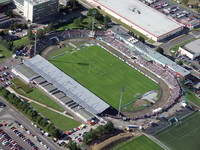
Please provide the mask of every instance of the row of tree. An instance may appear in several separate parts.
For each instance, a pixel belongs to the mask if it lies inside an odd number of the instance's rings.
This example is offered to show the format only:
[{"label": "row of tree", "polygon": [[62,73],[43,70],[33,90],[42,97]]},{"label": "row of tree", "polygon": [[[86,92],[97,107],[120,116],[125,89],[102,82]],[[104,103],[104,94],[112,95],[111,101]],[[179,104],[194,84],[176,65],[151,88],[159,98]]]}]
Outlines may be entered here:
[{"label": "row of tree", "polygon": [[99,139],[103,136],[105,135],[112,134],[115,130],[114,126],[112,122],[109,122],[105,125],[101,125],[99,126],[95,129],[91,129],[90,132],[85,133],[83,137],[83,143],[87,145],[91,144],[94,140],[98,140]]},{"label": "row of tree", "polygon": [[[48,26],[43,29],[40,29],[36,31],[38,33],[36,34],[38,39],[40,39],[47,33],[54,30],[54,25],[53,24],[49,24]],[[28,28],[28,32],[27,35],[29,39],[30,40],[34,40],[35,36],[34,32],[33,34],[33,29],[31,26]]]},{"label": "row of tree", "polygon": [[37,124],[45,131],[46,131],[52,136],[56,138],[60,138],[62,133],[60,130],[55,127],[53,123],[52,123],[46,118],[45,118],[31,106],[29,102],[24,101],[16,96],[15,94],[11,93],[6,89],[2,87],[0,89],[0,95],[4,97],[5,99],[19,110],[24,113],[24,114],[28,116],[28,118]]}]

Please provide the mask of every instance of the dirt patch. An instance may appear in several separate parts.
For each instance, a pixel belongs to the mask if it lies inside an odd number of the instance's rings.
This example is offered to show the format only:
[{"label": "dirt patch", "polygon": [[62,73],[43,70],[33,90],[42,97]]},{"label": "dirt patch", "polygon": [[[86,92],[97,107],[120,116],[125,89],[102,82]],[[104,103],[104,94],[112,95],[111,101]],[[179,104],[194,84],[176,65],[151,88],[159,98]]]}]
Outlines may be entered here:
[{"label": "dirt patch", "polygon": [[90,147],[89,150],[107,150],[120,143],[128,140],[131,138],[141,135],[142,134],[138,132],[134,133],[136,132],[133,133],[129,132],[123,132],[125,133],[121,133],[106,140],[98,144],[96,144]]}]

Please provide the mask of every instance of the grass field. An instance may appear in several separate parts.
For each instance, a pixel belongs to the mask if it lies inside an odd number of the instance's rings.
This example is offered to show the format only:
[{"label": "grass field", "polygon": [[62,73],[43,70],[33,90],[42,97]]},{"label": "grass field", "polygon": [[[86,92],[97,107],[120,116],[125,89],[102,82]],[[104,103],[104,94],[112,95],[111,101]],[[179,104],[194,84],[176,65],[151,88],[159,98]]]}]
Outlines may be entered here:
[{"label": "grass field", "polygon": [[195,113],[191,116],[184,119],[181,124],[177,126],[173,126],[160,133],[157,135],[156,136],[158,139],[166,145],[173,150],[199,150],[200,148],[200,141],[199,143],[200,135],[200,125],[199,127],[200,121],[200,112],[196,112],[198,113]]},{"label": "grass field", "polygon": [[149,138],[145,136],[141,136],[139,137],[138,137],[134,139],[127,142],[125,142],[121,144],[118,145],[111,150],[162,150],[162,148],[158,145],[149,139]]},{"label": "grass field", "polygon": [[75,127],[77,127],[81,124],[80,123],[74,120],[69,118],[57,113],[52,111],[37,104],[33,103],[30,104],[39,112],[44,116],[50,120],[51,122],[55,124],[55,126],[64,131],[67,130],[71,129]]},{"label": "grass field", "polygon": [[191,91],[187,91],[186,96],[187,99],[197,105],[200,106],[200,98],[199,98],[195,95],[196,94]]},{"label": "grass field", "polygon": [[63,110],[65,109],[58,104],[51,98],[48,96],[43,92],[40,89],[36,88],[32,88],[32,91],[28,93],[23,92],[22,90],[18,88],[18,89],[14,86],[10,86],[18,93],[34,100],[40,103],[52,108],[61,112],[65,111]]},{"label": "grass field", "polygon": [[22,38],[14,41],[13,43],[15,47],[28,46],[26,45],[30,44],[30,41],[27,36],[26,36]]},{"label": "grass field", "polygon": [[4,58],[0,58],[0,61],[4,60],[6,58],[11,56],[12,54],[12,52],[7,49],[3,44],[2,45],[0,41],[0,55],[4,56]]},{"label": "grass field", "polygon": [[18,78],[16,78],[11,81],[14,83],[16,89],[17,88],[22,90],[26,93],[29,93],[34,89],[32,88],[27,84],[26,84]]},{"label": "grass field", "polygon": [[82,48],[77,52],[70,53],[66,53],[62,55],[48,60],[52,63],[67,74],[74,78],[77,81],[104,100],[117,109],[119,103],[120,92],[123,87],[125,89],[123,96],[122,105],[126,104],[137,99],[137,97],[142,95],[147,92],[153,90],[158,90],[159,86],[154,82],[126,64],[106,51],[102,48],[98,46],[93,46],[89,47]]},{"label": "grass field", "polygon": [[184,41],[183,42],[176,45],[170,49],[171,53],[174,54],[179,50],[179,47],[181,47],[195,40],[195,38],[194,38]]}]

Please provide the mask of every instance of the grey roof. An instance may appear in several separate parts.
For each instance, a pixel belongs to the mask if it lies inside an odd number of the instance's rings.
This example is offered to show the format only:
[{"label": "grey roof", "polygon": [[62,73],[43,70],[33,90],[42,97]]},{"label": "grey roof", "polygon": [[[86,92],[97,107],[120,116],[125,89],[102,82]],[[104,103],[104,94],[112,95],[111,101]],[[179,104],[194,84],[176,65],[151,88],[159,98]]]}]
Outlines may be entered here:
[{"label": "grey roof", "polygon": [[56,87],[51,84],[49,84],[45,86],[42,87],[45,89],[49,92],[51,92],[57,89]]},{"label": "grey roof", "polygon": [[32,79],[37,77],[40,75],[32,71],[33,70],[23,64],[18,64],[20,65],[15,66],[14,70],[15,68],[15,71],[22,73],[24,76],[30,80],[32,80]]},{"label": "grey roof", "polygon": [[69,97],[74,101],[80,105],[88,111],[94,114],[98,114],[103,112],[105,110],[110,107],[110,106],[101,99],[94,94],[90,91],[81,85],[69,76],[67,75],[45,59],[39,55],[36,55],[36,56],[30,59],[24,61],[24,63],[26,66],[31,68],[35,72],[39,74],[43,77],[49,82],[53,84],[58,90],[62,91]]},{"label": "grey roof", "polygon": [[66,96],[65,95],[65,94],[61,92],[56,92],[58,93],[53,94],[56,98],[60,99]]},{"label": "grey roof", "polygon": [[39,77],[34,79],[33,81],[37,83],[38,84],[44,83],[46,80],[42,77],[41,76]]},{"label": "grey roof", "polygon": [[0,5],[10,3],[12,1],[10,0],[0,0]]},{"label": "grey roof", "polygon": [[182,25],[177,22],[170,17],[165,15],[151,7],[143,3],[139,0],[91,0],[99,6],[103,7],[103,8],[111,11],[116,15],[120,16],[122,18],[138,27],[146,32],[147,32],[156,37],[159,37],[163,35],[167,34],[172,31],[174,31],[180,28],[182,28]]},{"label": "grey roof", "polygon": [[196,40],[191,42],[185,45],[184,48],[188,50],[190,52],[194,54],[200,54],[200,39],[198,39]]}]

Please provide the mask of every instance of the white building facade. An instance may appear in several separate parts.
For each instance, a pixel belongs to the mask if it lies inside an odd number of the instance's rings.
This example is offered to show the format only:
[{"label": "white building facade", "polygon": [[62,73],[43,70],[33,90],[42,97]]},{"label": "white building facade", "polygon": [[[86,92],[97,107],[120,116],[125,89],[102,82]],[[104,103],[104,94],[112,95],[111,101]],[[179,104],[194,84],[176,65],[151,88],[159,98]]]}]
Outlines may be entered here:
[{"label": "white building facade", "polygon": [[17,9],[23,13],[23,17],[28,21],[33,22],[42,22],[47,21],[51,19],[58,13],[59,9],[59,1],[57,0],[15,0],[13,1],[17,8]]}]

